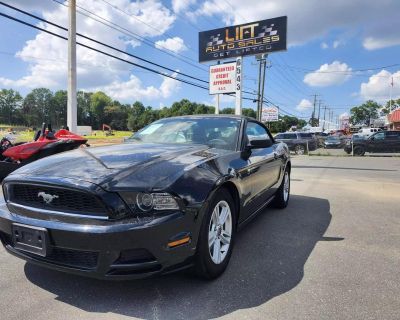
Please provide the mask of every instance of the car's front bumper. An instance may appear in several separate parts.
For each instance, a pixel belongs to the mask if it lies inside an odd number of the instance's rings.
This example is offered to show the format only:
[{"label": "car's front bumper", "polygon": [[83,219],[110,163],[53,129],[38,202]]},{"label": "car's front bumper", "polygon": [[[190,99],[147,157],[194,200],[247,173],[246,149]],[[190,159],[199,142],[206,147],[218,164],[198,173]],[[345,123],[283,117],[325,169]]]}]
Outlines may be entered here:
[{"label": "car's front bumper", "polygon": [[[49,220],[42,220],[10,213],[5,204],[0,206],[0,238],[7,251],[14,255],[31,262],[57,270],[104,279],[131,279],[144,278],[173,271],[180,268],[190,266],[192,258],[195,253],[200,220],[196,213],[178,211],[167,216],[154,219],[143,219],[123,220],[111,224],[107,221],[97,224],[66,223],[55,219]],[[45,257],[15,249],[12,240],[12,227],[13,223],[29,226],[45,228],[49,236],[49,254]],[[167,243],[189,235],[190,241],[182,245],[170,248]]]}]

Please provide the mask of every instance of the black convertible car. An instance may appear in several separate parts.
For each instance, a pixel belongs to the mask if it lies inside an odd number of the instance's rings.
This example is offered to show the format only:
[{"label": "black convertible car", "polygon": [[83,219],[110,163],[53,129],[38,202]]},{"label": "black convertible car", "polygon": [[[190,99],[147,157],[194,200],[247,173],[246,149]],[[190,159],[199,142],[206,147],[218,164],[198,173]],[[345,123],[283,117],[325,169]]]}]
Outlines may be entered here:
[{"label": "black convertible car", "polygon": [[178,270],[191,266],[203,277],[215,278],[225,270],[231,255],[237,230],[270,203],[278,208],[286,208],[289,198],[291,164],[287,146],[283,143],[277,143],[263,124],[249,118],[234,116],[184,116],[156,121],[133,135],[125,144],[71,151],[40,160],[25,166],[8,176],[2,184],[6,203],[0,206],[0,237],[7,251],[30,262],[62,271],[101,278],[120,279],[142,278]]}]

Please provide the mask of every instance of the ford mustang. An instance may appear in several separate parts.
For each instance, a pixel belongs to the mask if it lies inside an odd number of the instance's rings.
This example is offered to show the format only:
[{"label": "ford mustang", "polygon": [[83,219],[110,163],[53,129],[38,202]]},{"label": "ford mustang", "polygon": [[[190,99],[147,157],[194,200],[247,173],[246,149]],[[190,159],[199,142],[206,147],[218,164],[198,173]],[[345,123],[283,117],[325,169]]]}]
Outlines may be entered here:
[{"label": "ford mustang", "polygon": [[0,239],[8,252],[32,263],[62,271],[105,279],[132,279],[149,277],[191,267],[201,276],[210,279],[218,277],[226,268],[231,256],[237,231],[269,204],[277,208],[285,208],[289,202],[291,162],[286,144],[275,141],[266,127],[254,119],[238,116],[211,116],[207,115],[166,118],[150,124],[119,145],[79,149],[48,157],[29,164],[12,173],[3,182],[4,203],[0,205]]}]

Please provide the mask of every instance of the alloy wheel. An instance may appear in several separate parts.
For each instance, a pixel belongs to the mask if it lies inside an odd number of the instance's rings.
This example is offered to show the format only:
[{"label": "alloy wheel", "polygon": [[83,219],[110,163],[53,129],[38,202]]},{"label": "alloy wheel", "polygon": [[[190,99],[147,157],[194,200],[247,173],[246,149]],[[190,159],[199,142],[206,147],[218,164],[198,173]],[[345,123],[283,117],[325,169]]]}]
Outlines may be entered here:
[{"label": "alloy wheel", "polygon": [[229,250],[231,242],[232,232],[232,214],[229,206],[226,201],[222,200],[217,203],[212,213],[208,230],[208,245],[209,251],[212,261],[216,264],[221,264],[224,260]]},{"label": "alloy wheel", "polygon": [[288,199],[289,195],[290,181],[289,174],[286,170],[284,177],[283,193],[284,201],[286,202]]}]

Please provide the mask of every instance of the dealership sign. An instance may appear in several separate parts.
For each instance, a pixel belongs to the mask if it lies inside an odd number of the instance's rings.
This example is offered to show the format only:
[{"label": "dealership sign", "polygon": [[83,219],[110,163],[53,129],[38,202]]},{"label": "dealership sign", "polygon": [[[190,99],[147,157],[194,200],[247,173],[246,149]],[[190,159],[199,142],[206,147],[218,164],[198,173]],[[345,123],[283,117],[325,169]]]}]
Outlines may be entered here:
[{"label": "dealership sign", "polygon": [[210,70],[209,75],[210,73],[209,86],[209,92],[211,95],[218,94],[234,93],[236,84],[236,62],[222,64],[210,66]]},{"label": "dealership sign", "polygon": [[219,60],[242,56],[253,55],[286,50],[287,16],[270,19],[255,22],[206,31],[199,33],[199,61],[204,62],[214,60]]},{"label": "dealership sign", "polygon": [[272,106],[270,107],[263,107],[262,111],[261,120],[263,122],[271,122],[278,121],[279,109],[276,107]]}]

